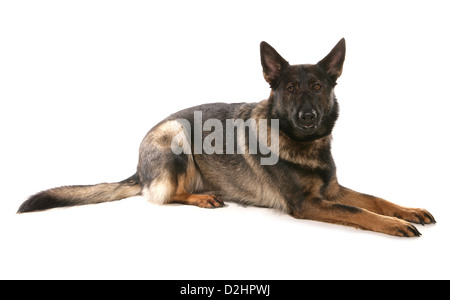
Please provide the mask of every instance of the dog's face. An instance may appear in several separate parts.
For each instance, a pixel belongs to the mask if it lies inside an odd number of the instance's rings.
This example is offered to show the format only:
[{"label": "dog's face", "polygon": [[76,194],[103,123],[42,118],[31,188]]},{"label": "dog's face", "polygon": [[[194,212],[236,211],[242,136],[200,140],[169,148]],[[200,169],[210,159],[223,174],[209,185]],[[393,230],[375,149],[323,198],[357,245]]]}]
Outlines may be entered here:
[{"label": "dog's face", "polygon": [[261,61],[263,68],[264,77],[271,87],[275,113],[280,118],[280,122],[284,122],[288,124],[290,130],[295,136],[308,139],[312,139],[329,134],[331,131],[337,118],[338,110],[334,92],[337,78],[341,75],[345,54],[345,41],[343,38],[325,58],[315,65],[291,65],[277,53],[275,49],[265,42],[261,42]]}]

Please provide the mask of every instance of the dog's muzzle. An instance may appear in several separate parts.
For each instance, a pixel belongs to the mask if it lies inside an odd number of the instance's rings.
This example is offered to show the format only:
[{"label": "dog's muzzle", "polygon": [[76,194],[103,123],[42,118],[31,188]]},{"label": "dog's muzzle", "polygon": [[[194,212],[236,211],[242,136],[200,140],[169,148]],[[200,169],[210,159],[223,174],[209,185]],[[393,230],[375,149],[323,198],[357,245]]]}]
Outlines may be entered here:
[{"label": "dog's muzzle", "polygon": [[299,121],[299,126],[303,134],[311,134],[317,129],[319,121],[319,118],[316,110],[314,109],[303,109],[298,113]]}]

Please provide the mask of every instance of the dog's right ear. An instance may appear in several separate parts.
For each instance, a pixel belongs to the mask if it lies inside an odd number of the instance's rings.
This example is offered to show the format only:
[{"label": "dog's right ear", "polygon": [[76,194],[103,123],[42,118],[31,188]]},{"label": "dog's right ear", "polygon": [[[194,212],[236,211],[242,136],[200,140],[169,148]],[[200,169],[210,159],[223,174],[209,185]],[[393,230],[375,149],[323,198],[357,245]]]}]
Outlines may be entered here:
[{"label": "dog's right ear", "polygon": [[289,64],[274,48],[264,41],[260,43],[261,62],[263,69],[263,74],[265,79],[270,85],[272,89],[276,88],[278,81],[283,69],[287,67]]}]

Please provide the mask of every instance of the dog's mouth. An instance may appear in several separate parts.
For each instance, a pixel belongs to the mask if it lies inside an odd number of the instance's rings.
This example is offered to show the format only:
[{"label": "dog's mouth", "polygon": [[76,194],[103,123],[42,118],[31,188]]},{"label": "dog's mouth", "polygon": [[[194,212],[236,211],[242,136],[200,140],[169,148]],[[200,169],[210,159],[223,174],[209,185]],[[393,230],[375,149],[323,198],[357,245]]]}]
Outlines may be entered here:
[{"label": "dog's mouth", "polygon": [[320,124],[319,120],[318,120],[315,122],[302,122],[299,120],[293,120],[293,122],[292,123],[294,128],[302,135],[309,135],[314,134],[317,130]]},{"label": "dog's mouth", "polygon": [[317,128],[317,125],[313,124],[304,124],[306,125],[302,125],[301,128],[304,130],[308,130]]},{"label": "dog's mouth", "polygon": [[304,124],[300,126],[300,131],[305,135],[313,134],[316,130],[319,127],[315,124]]},{"label": "dog's mouth", "polygon": [[314,123],[303,123],[294,121],[293,124],[296,129],[300,134],[305,135],[310,135],[314,133],[315,133],[318,128],[318,124]]}]

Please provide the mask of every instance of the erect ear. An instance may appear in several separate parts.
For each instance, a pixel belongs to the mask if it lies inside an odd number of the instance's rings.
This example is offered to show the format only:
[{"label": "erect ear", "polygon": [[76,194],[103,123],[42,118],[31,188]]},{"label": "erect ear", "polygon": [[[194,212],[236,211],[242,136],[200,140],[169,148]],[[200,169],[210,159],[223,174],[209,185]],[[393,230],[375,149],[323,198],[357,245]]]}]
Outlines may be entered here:
[{"label": "erect ear", "polygon": [[335,82],[341,74],[343,69],[343,65],[345,58],[346,47],[344,38],[342,38],[325,58],[320,61],[318,65],[322,67]]},{"label": "erect ear", "polygon": [[272,47],[267,43],[263,41],[260,45],[261,62],[263,69],[263,74],[265,79],[270,85],[272,89],[276,88],[277,83],[283,69],[290,65],[290,64]]}]

